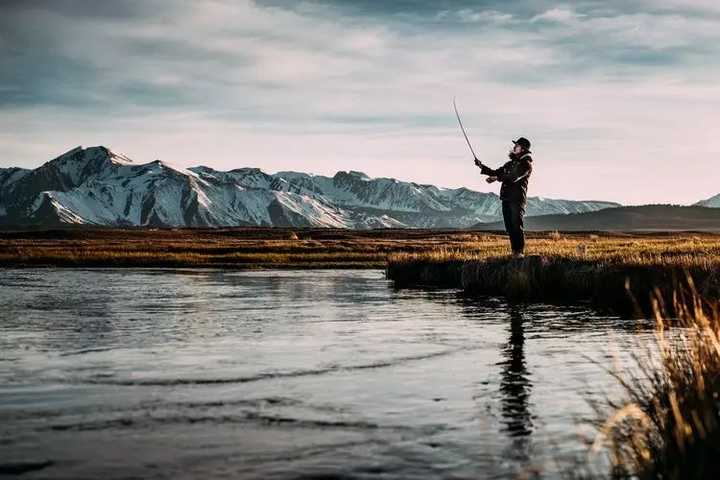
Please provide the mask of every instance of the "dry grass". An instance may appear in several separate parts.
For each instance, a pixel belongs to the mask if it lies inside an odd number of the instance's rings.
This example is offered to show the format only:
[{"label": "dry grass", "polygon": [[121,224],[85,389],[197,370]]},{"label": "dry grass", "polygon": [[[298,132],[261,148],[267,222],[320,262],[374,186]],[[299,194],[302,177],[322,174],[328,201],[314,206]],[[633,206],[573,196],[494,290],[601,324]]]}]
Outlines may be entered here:
[{"label": "dry grass", "polygon": [[507,236],[487,232],[406,230],[356,231],[324,229],[283,229],[239,228],[235,229],[70,230],[43,232],[0,232],[0,267],[46,266],[69,267],[292,268],[387,268],[388,276],[399,285],[423,283],[449,285],[480,293],[501,294],[518,299],[564,301],[591,300],[599,307],[607,306],[619,310],[631,308],[625,288],[625,279],[630,279],[632,292],[639,298],[649,299],[648,293],[657,285],[669,292],[678,273],[690,270],[703,295],[720,297],[720,236],[709,234],[666,234],[530,233],[527,242],[528,260],[519,263],[508,260]]},{"label": "dry grass", "polygon": [[[625,398],[618,402],[609,402],[600,408],[599,432],[593,448],[606,447],[609,453],[612,470],[609,475],[615,478],[664,479],[693,479],[720,478],[720,348],[720,304],[702,299],[691,280],[685,294],[675,294],[673,299],[675,316],[669,313],[660,296],[656,296],[653,304],[656,323],[656,344],[643,353],[635,356],[636,368],[632,373],[615,373],[625,392]],[[667,330],[668,323],[680,328]]]},{"label": "dry grass", "polygon": [[[529,238],[526,248],[526,256],[536,255],[582,261],[631,263],[641,265],[664,263],[704,264],[720,262],[720,236],[708,234],[701,236],[696,234],[654,235],[611,235],[600,237],[596,234],[569,234],[561,236],[556,232],[552,232],[543,237]],[[448,262],[459,261],[463,262],[482,261],[508,255],[507,240],[501,236],[491,236],[480,241],[466,243],[460,246],[443,247],[422,252],[400,253],[389,258],[390,263],[423,262]]]},{"label": "dry grass", "polygon": [[114,230],[110,229],[13,232],[0,233],[0,266],[46,265],[71,267],[76,266],[210,266],[214,265],[246,267],[253,266],[280,266],[291,264],[319,265],[324,263],[365,265],[369,268],[384,268],[389,254],[418,254],[444,248],[458,251],[475,250],[480,246],[499,249],[506,241],[503,235],[470,232],[407,230],[356,231],[325,229],[294,229],[238,228],[234,229],[144,229]]},{"label": "dry grass", "polygon": [[102,230],[6,233],[0,235],[0,266],[34,266],[85,267],[92,266],[115,267],[212,267],[235,268],[384,268],[390,252],[412,252],[435,248],[449,241],[460,243],[464,240],[448,240],[447,234],[440,232],[356,232],[323,230],[242,229],[221,230]]},{"label": "dry grass", "polygon": [[[421,252],[402,252],[391,254],[388,261],[387,275],[399,285],[432,284],[462,288],[470,293],[504,295],[513,300],[532,301],[573,302],[586,299],[596,307],[624,314],[638,313],[644,315],[650,314],[650,294],[657,286],[668,301],[679,281],[689,273],[696,283],[701,294],[709,298],[720,298],[720,237],[716,235],[678,234],[630,235],[564,234],[560,236],[551,233],[529,239],[527,243],[527,258],[521,261],[510,260],[507,253],[507,244],[502,237],[494,237],[481,242],[469,243],[463,248],[447,247]],[[628,294],[628,288],[638,301],[636,305]]]}]

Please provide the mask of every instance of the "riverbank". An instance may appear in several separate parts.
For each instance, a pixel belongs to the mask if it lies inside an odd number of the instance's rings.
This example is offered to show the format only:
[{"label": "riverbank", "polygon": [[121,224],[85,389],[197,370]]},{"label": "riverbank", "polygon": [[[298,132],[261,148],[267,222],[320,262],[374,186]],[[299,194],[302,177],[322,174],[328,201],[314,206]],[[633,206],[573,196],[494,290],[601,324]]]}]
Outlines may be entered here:
[{"label": "riverbank", "polygon": [[43,266],[69,268],[81,267],[176,268],[214,268],[237,269],[279,268],[306,269],[344,268],[385,269],[388,254],[421,252],[450,244],[460,249],[465,242],[476,240],[477,236],[452,232],[403,230],[357,231],[322,229],[229,228],[225,229],[81,229],[31,232],[0,232],[0,267],[30,267]]},{"label": "riverbank", "polygon": [[424,253],[390,255],[386,275],[399,286],[436,286],[460,288],[469,294],[503,295],[514,301],[536,301],[560,303],[590,302],[595,308],[622,314],[640,313],[647,316],[652,311],[651,295],[654,291],[668,305],[672,305],[672,293],[690,278],[703,298],[720,300],[720,237],[709,235],[652,235],[627,237],[587,235],[568,236],[555,234],[528,242],[528,257],[515,261],[507,255],[491,249],[462,250],[442,249]]},{"label": "riverbank", "polygon": [[527,241],[527,257],[520,261],[511,260],[507,254],[508,244],[505,234],[471,231],[406,230],[357,231],[322,229],[231,228],[227,229],[83,229],[18,232],[0,232],[0,267],[49,267],[72,268],[105,267],[149,268],[296,269],[386,269],[388,277],[398,286],[428,285],[461,288],[471,294],[503,295],[513,300],[571,303],[586,300],[598,308],[627,313],[634,309],[632,298],[625,289],[628,280],[631,294],[649,311],[649,295],[657,286],[668,300],[677,283],[689,273],[705,298],[720,298],[720,235],[692,233],[529,233]]},{"label": "riverbank", "polygon": [[716,301],[708,302],[690,287],[677,292],[673,298],[672,315],[660,305],[653,309],[656,324],[653,343],[639,345],[633,356],[633,365],[615,371],[615,376],[624,393],[618,397],[595,404],[597,416],[594,424],[598,431],[590,452],[597,452],[605,448],[611,467],[609,472],[587,478],[688,479],[719,478],[720,464],[715,460],[720,444],[720,405],[717,400],[720,392],[720,304]]},{"label": "riverbank", "polygon": [[[244,269],[267,268],[353,268],[384,269],[390,256],[394,254],[427,254],[443,249],[470,252],[482,251],[499,253],[506,249],[507,240],[503,234],[494,233],[450,230],[385,230],[355,231],[336,229],[244,228],[210,229],[131,229],[81,228],[43,231],[0,232],[0,267],[31,267],[42,266],[72,268],[100,267],[213,268]],[[530,234],[530,242],[541,241],[547,234]],[[572,234],[579,242],[588,235]]]}]

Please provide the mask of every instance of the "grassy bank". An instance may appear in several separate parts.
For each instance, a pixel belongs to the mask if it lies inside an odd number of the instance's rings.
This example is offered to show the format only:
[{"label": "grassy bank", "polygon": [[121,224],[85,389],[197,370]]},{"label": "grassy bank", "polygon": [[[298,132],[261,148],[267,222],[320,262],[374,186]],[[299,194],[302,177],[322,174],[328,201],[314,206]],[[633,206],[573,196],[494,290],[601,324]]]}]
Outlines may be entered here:
[{"label": "grassy bank", "polygon": [[[672,315],[659,297],[653,306],[656,322],[656,343],[642,346],[635,355],[635,369],[615,374],[625,393],[621,398],[596,405],[598,434],[593,445],[593,451],[608,452],[611,468],[609,475],[593,475],[598,478],[673,479],[695,479],[718,478],[720,474],[720,401],[720,303],[704,299],[691,287],[682,287],[673,298]],[[667,330],[668,323],[680,328]]]},{"label": "grassy bank", "polygon": [[528,240],[528,256],[521,260],[513,260],[508,257],[505,244],[478,244],[465,249],[444,248],[426,252],[398,253],[389,256],[387,275],[400,286],[422,285],[453,286],[474,294],[504,295],[515,301],[534,301],[565,302],[590,301],[595,307],[625,314],[634,312],[638,306],[646,315],[650,313],[650,294],[656,289],[671,304],[672,293],[688,274],[694,280],[700,294],[706,298],[720,298],[720,236],[695,234],[614,236],[548,234]]},{"label": "grassy bank", "polygon": [[651,234],[533,233],[528,236],[526,260],[516,261],[509,260],[507,238],[502,234],[466,231],[400,230],[357,231],[322,229],[235,228],[231,229],[93,229],[23,232],[0,232],[0,267],[50,266],[55,267],[131,267],[206,268],[387,268],[387,275],[399,286],[426,284],[459,287],[471,293],[505,295],[513,299],[570,302],[589,299],[596,307],[630,311],[634,305],[626,291],[626,280],[635,296],[647,309],[650,291],[657,286],[668,296],[678,280],[689,272],[702,295],[708,298],[720,298],[720,235],[655,233]]},{"label": "grassy bank", "polygon": [[485,238],[501,238],[497,235],[446,231],[401,230],[359,231],[316,229],[234,228],[230,229],[131,229],[124,230],[96,229],[21,232],[0,232],[0,267],[52,266],[57,267],[113,267],[254,268],[365,268],[384,269],[389,255],[396,253],[413,254],[450,246],[460,250]]}]

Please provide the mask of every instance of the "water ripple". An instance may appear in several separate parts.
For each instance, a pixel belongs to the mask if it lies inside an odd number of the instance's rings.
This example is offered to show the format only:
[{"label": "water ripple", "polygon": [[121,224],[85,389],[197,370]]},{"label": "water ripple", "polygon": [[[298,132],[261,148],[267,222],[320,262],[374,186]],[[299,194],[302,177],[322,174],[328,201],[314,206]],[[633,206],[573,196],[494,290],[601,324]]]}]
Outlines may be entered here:
[{"label": "water ripple", "polygon": [[477,349],[477,347],[462,347],[459,348],[426,354],[409,356],[354,365],[334,365],[323,368],[298,370],[294,371],[261,373],[256,375],[228,378],[198,378],[194,379],[188,378],[158,379],[119,379],[91,378],[74,381],[70,383],[80,383],[106,385],[131,386],[168,386],[191,385],[238,384],[277,379],[324,375],[339,372],[393,367],[404,363],[431,359]]}]

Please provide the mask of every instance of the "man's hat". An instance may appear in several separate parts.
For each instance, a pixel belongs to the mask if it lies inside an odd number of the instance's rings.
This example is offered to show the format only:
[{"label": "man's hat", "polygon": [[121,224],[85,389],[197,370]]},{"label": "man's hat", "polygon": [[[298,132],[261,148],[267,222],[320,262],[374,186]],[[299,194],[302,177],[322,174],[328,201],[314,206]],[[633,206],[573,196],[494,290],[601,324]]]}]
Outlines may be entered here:
[{"label": "man's hat", "polygon": [[521,137],[516,140],[513,140],[513,143],[519,145],[529,152],[530,150],[531,144],[529,140],[524,137]]}]

